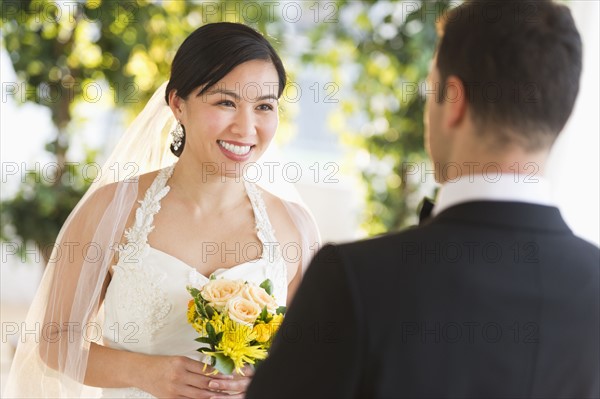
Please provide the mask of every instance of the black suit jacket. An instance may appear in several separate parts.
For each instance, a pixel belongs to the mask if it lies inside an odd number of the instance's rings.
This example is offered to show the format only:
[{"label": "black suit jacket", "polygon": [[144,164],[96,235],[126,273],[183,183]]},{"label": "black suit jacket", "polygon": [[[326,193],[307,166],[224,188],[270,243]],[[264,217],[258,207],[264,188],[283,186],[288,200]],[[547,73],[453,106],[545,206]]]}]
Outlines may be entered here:
[{"label": "black suit jacket", "polygon": [[597,247],[575,236],[566,225],[557,208],[524,203],[479,201],[460,204],[446,210],[422,225],[400,233],[355,243],[323,247],[308,270],[275,341],[269,358],[259,366],[247,394],[247,398],[442,398],[580,398],[600,396],[599,340],[600,294],[600,252]]}]

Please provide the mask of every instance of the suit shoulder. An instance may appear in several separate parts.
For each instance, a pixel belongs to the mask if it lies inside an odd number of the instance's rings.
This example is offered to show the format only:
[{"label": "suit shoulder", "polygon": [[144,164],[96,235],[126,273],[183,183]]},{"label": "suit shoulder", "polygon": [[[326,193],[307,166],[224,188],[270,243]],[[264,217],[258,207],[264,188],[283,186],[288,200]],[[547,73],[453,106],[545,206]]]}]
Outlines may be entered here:
[{"label": "suit shoulder", "polygon": [[392,264],[397,264],[397,257],[404,247],[425,240],[427,236],[420,227],[414,227],[401,232],[394,233],[390,233],[380,236],[347,243],[333,244],[328,244],[322,247],[315,257],[316,262],[322,264],[326,264],[336,263],[352,274],[357,273],[361,274],[361,270],[368,274],[379,265]]},{"label": "suit shoulder", "polygon": [[575,245],[582,251],[584,251],[589,254],[596,257],[600,256],[600,248],[595,244],[580,237],[576,235],[574,237],[574,245]]},{"label": "suit shoulder", "polygon": [[573,256],[573,260],[576,261],[579,268],[583,268],[591,278],[597,278],[600,273],[600,248],[594,244],[583,239],[577,236],[574,236],[574,240],[572,240],[567,252]]}]

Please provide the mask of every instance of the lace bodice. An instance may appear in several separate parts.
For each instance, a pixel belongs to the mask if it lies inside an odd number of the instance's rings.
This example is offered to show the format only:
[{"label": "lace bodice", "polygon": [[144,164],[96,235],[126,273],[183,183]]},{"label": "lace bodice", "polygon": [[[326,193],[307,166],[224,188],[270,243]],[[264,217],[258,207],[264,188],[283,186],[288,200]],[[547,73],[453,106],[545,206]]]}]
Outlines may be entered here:
[{"label": "lace bodice", "polygon": [[[186,288],[187,284],[200,287],[208,281],[208,276],[204,276],[194,268],[177,258],[150,246],[148,242],[148,235],[153,229],[154,216],[161,210],[160,202],[169,192],[168,180],[174,169],[173,165],[160,170],[136,210],[134,224],[125,232],[126,244],[119,246],[119,258],[105,296],[104,305],[103,339],[105,345],[118,349],[155,355],[182,355],[201,360],[201,355],[196,350],[199,344],[193,340],[198,336],[186,319],[187,304],[190,298]],[[262,255],[260,259],[240,264],[230,268],[218,269],[214,274],[218,277],[251,281],[259,284],[268,278],[273,281],[275,298],[280,305],[285,305],[287,294],[287,277],[286,268],[259,188],[253,184],[246,182],[245,187],[253,209],[258,237],[262,244]],[[121,389],[103,389],[103,397],[153,397],[149,394],[133,388]]]}]

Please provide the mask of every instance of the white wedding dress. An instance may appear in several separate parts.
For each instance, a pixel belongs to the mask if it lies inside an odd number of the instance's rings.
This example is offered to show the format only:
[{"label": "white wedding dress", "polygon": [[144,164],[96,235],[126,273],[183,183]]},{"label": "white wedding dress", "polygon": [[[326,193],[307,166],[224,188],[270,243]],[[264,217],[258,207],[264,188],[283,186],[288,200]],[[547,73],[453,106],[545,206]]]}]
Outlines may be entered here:
[{"label": "white wedding dress", "polygon": [[[159,171],[136,211],[134,225],[125,232],[127,243],[119,248],[119,259],[104,298],[103,344],[112,348],[147,354],[162,355],[181,355],[200,360],[204,356],[195,350],[201,345],[193,340],[199,336],[187,322],[186,314],[188,302],[191,298],[185,287],[189,285],[200,287],[208,281],[208,277],[201,274],[194,268],[175,257],[150,246],[148,242],[148,234],[152,231],[154,215],[160,210],[160,200],[169,193],[168,180],[173,171],[174,164]],[[285,305],[287,294],[287,279],[286,266],[272,228],[260,190],[256,185],[246,182],[245,187],[253,209],[258,237],[262,244],[262,255],[260,259],[215,271],[217,278],[239,279],[259,284],[267,278],[273,281],[273,293],[279,305]],[[101,396],[105,398],[154,398],[151,394],[135,388],[104,388]],[[140,374],[145,371],[140,367]]]}]

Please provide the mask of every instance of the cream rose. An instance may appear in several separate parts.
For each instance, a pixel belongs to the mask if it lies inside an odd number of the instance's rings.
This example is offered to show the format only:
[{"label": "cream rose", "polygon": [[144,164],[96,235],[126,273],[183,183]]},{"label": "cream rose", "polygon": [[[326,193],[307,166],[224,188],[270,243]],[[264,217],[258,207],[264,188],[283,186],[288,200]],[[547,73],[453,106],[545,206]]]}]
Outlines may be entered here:
[{"label": "cream rose", "polygon": [[201,292],[202,297],[212,305],[218,309],[223,309],[229,300],[237,295],[244,288],[244,284],[242,281],[219,279],[210,281],[202,287]]},{"label": "cream rose", "polygon": [[241,296],[255,303],[262,309],[266,306],[268,311],[271,313],[275,313],[275,312],[278,307],[278,305],[274,298],[270,295],[262,288],[253,284],[247,284],[241,292]]},{"label": "cream rose", "polygon": [[230,319],[241,324],[252,326],[260,314],[261,309],[258,305],[251,301],[240,296],[232,298],[227,305],[228,315]]}]

